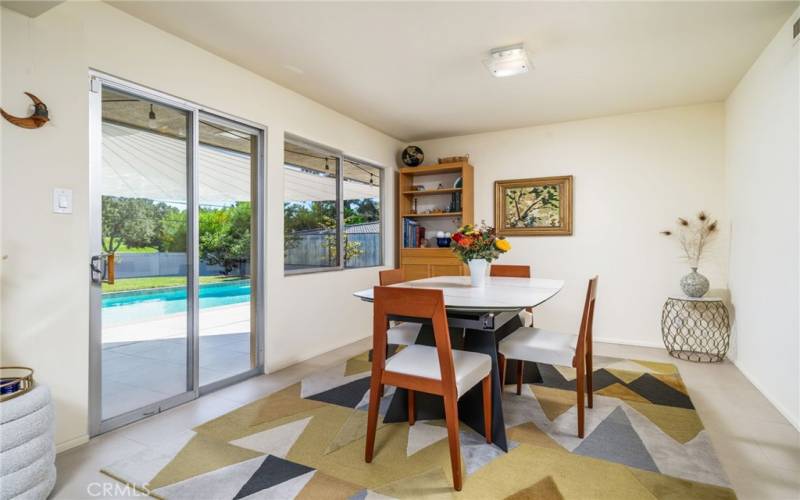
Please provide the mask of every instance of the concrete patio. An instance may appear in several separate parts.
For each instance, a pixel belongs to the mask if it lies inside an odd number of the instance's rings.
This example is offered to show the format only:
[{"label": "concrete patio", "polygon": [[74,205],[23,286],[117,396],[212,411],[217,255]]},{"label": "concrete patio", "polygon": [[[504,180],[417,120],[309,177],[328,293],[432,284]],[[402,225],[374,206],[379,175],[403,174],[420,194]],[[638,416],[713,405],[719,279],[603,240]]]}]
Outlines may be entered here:
[{"label": "concrete patio", "polygon": [[[184,392],[186,388],[186,313],[168,315],[163,318],[103,329],[102,366],[102,414],[104,419],[121,414]],[[246,371],[250,368],[250,304],[239,304],[200,310],[200,386]]]}]

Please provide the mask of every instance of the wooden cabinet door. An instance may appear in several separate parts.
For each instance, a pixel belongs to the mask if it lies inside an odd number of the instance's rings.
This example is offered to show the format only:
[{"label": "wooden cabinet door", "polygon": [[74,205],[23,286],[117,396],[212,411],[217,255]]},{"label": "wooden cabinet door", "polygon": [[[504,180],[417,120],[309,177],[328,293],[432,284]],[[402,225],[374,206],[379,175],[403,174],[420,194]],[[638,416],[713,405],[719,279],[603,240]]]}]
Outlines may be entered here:
[{"label": "wooden cabinet door", "polygon": [[449,265],[434,264],[430,266],[430,277],[447,276],[459,276],[463,275],[463,266],[459,264]]},{"label": "wooden cabinet door", "polygon": [[430,277],[429,265],[425,264],[405,264],[401,267],[404,270],[405,278],[408,281],[427,278]]}]

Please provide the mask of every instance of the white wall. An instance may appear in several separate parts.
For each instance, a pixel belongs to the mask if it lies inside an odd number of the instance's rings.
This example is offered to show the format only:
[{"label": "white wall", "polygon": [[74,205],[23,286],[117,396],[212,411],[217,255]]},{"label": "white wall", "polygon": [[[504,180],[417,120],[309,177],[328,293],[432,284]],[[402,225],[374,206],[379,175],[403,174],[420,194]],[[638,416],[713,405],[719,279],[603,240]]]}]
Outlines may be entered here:
[{"label": "white wall", "polygon": [[[661,347],[660,312],[666,296],[680,292],[678,282],[689,269],[680,259],[678,245],[658,232],[672,227],[677,216],[692,216],[701,209],[709,212],[727,227],[724,199],[724,112],[722,104],[710,104],[421,142],[428,159],[467,153],[475,169],[476,220],[494,224],[494,180],[566,175],[574,175],[574,235],[558,237],[511,237],[512,249],[499,262],[532,264],[535,276],[567,280],[563,292],[537,310],[537,325],[577,332],[587,279],[598,273],[600,277],[595,330],[595,339]],[[723,231],[700,271],[708,276],[714,288],[726,288],[726,235]]]},{"label": "white wall", "polygon": [[791,24],[800,14],[799,9],[777,34],[726,101],[727,191],[731,228],[729,281],[732,301],[735,311],[733,360],[740,369],[795,426],[800,428],[800,354],[799,327],[800,295],[797,290],[800,274],[798,231],[800,227],[800,176],[797,171],[800,160],[800,65],[798,61],[798,46],[792,44]]},{"label": "white wall", "polygon": [[[29,103],[22,91],[32,91],[48,104],[53,121],[35,132],[2,123],[2,255],[9,255],[3,266],[1,338],[2,364],[22,364],[35,368],[37,380],[50,386],[56,399],[57,421],[56,439],[62,449],[87,438],[89,325],[88,102],[88,69],[92,68],[268,126],[268,150],[266,238],[267,309],[266,358],[268,370],[272,371],[367,336],[370,331],[369,307],[351,297],[351,292],[375,283],[376,268],[291,277],[283,276],[283,208],[282,143],[285,130],[393,169],[399,143],[389,137],[101,3],[68,2],[33,20],[2,8],[2,106],[12,112],[23,114]],[[51,214],[51,192],[56,186],[74,190],[74,213],[68,216]],[[386,263],[393,264],[393,239],[386,239]],[[393,235],[393,213],[386,213],[386,232]],[[393,175],[387,175],[386,193],[393,193]]]}]

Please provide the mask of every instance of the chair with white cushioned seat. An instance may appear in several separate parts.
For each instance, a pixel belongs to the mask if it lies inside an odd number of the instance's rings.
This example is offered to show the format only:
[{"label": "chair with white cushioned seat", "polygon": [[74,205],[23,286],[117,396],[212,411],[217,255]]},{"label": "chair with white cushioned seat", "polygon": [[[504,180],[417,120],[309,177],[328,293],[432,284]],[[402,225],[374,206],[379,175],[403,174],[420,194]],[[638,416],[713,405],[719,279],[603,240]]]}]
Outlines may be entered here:
[{"label": "chair with white cushioned seat", "polygon": [[[419,345],[412,345],[407,347],[394,356],[388,359],[385,367],[386,371],[415,376],[429,379],[440,380],[440,368],[437,350],[429,346]],[[491,358],[487,355],[479,353],[457,350],[452,350],[453,361],[455,372],[456,393],[459,398],[468,390],[486,378],[491,369]]]},{"label": "chair with white cushioned seat", "polygon": [[[578,419],[578,437],[584,438],[584,414],[585,392],[588,398],[588,407],[593,408],[592,367],[592,328],[598,276],[589,280],[579,333],[574,335],[531,327],[520,328],[499,342],[498,346],[501,380],[503,380],[507,359],[535,362],[565,366],[573,366],[576,370],[576,380]],[[521,394],[521,377],[517,377],[517,394]]]},{"label": "chair with white cushioned seat", "polygon": [[[385,384],[408,390],[408,415],[409,425],[415,425],[415,391],[443,396],[450,452],[454,487],[459,492],[462,487],[462,475],[458,408],[457,403],[459,398],[478,383],[482,383],[483,399],[484,429],[487,443],[491,443],[492,419],[491,381],[492,365],[491,357],[485,354],[452,349],[442,290],[390,287],[374,287],[374,300],[373,356],[365,453],[365,460],[369,463],[373,459],[380,395]],[[405,348],[386,361],[386,349],[388,321],[389,316],[399,316],[426,319],[432,323],[436,347],[415,344]]]},{"label": "chair with white cushioned seat", "polygon": [[[510,265],[492,264],[490,267],[490,276],[497,277],[526,278],[530,278],[532,275],[530,266],[522,265]],[[519,316],[523,327],[533,327],[533,308],[529,307],[520,311]],[[517,360],[516,378],[518,389],[517,394],[521,394],[521,384],[523,376],[524,363],[523,359],[513,358]],[[500,363],[501,369],[501,377],[505,376],[504,364]],[[501,378],[501,386],[506,381]]]},{"label": "chair with white cushioned seat", "polygon": [[[422,325],[418,323],[408,322],[393,322],[387,333],[389,344],[402,345],[413,345],[416,341]],[[379,271],[379,280],[380,286],[389,286],[394,284],[401,283],[405,281],[404,271],[401,269]]]}]

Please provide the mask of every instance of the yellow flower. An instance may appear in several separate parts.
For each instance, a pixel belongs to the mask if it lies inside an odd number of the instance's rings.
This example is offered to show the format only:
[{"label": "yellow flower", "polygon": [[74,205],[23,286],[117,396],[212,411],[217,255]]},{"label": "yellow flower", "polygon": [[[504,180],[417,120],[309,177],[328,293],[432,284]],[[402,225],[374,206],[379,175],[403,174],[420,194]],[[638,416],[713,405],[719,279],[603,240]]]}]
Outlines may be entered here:
[{"label": "yellow flower", "polygon": [[511,248],[511,246],[507,239],[499,239],[499,238],[495,240],[495,245],[500,251],[505,252],[509,251]]}]

